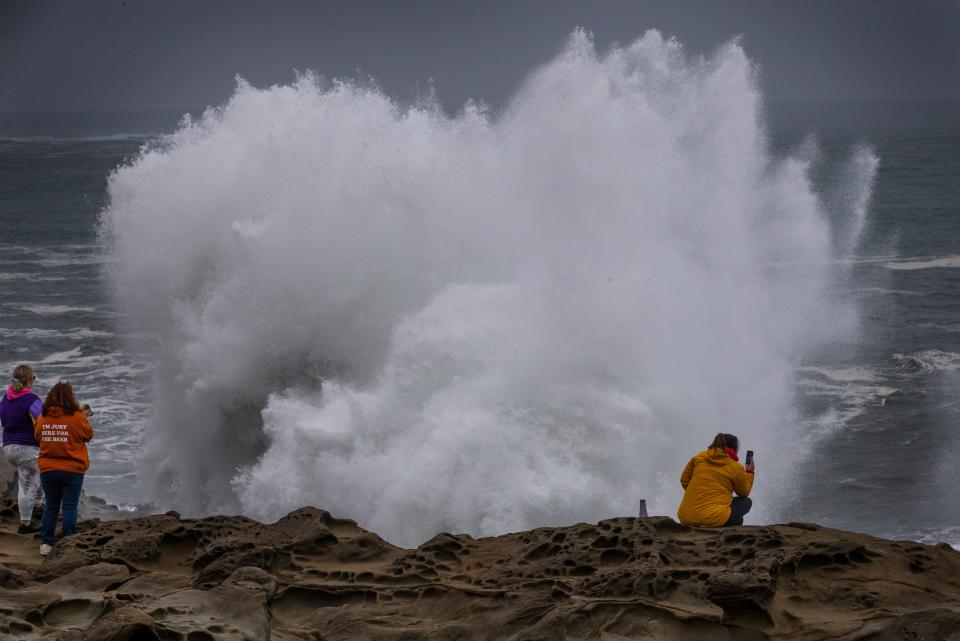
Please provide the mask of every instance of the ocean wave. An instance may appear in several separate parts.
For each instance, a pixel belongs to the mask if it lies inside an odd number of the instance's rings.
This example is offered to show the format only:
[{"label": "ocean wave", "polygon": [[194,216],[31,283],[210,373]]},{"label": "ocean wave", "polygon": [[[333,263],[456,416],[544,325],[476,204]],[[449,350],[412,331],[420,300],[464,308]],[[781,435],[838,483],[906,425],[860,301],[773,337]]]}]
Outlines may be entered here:
[{"label": "ocean wave", "polygon": [[819,393],[842,396],[854,399],[869,399],[873,398],[880,399],[887,397],[899,391],[896,387],[885,385],[877,385],[849,383],[832,384],[808,380],[799,382],[801,387],[812,393]]},{"label": "ocean wave", "polygon": [[894,261],[897,257],[893,255],[883,256],[859,256],[845,255],[847,256],[826,257],[820,260],[816,261],[797,259],[767,262],[764,266],[771,267],[792,267],[806,265],[827,264],[837,266],[850,266],[861,265],[880,264]]},{"label": "ocean wave", "polygon": [[99,135],[67,137],[47,136],[10,136],[0,137],[0,143],[42,143],[65,144],[83,142],[113,142],[136,141],[146,141],[163,137],[166,134],[155,132],[145,133],[122,133]]},{"label": "ocean wave", "polygon": [[942,268],[960,268],[960,256],[949,256],[945,257],[928,259],[910,259],[888,262],[883,265],[888,269],[898,271],[909,271]]},{"label": "ocean wave", "polygon": [[88,255],[72,256],[61,256],[46,258],[42,258],[35,261],[36,264],[48,268],[57,268],[96,265],[100,265],[109,262],[104,256],[93,253]]},{"label": "ocean wave", "polygon": [[97,312],[96,308],[88,306],[79,306],[60,304],[28,303],[29,304],[17,303],[4,303],[5,307],[16,309],[33,314],[42,316],[63,315],[77,313],[87,314]]},{"label": "ocean wave", "polygon": [[78,347],[72,349],[50,354],[35,362],[39,366],[51,364],[74,364],[83,359],[82,354],[82,348]]},{"label": "ocean wave", "polygon": [[[856,303],[833,289],[847,284],[833,258],[851,253],[863,223],[878,161],[868,147],[853,147],[828,199],[813,191],[811,159],[771,156],[754,65],[734,42],[707,58],[688,57],[679,43],[654,32],[599,54],[587,34],[578,31],[561,54],[528,77],[506,110],[494,115],[472,104],[450,118],[436,105],[402,106],[371,85],[302,78],[290,85],[258,89],[241,82],[231,99],[111,174],[103,226],[115,261],[109,281],[131,324],[157,333],[155,401],[144,435],[143,475],[160,501],[187,513],[229,509],[270,520],[303,503],[351,514],[393,541],[412,544],[445,529],[484,535],[634,511],[637,495],[649,498],[651,511],[672,512],[681,496],[675,481],[661,491],[660,479],[702,446],[705,428],[735,432],[762,450],[785,437],[795,400],[793,361],[824,341],[840,341],[856,332]],[[805,269],[768,269],[767,264],[804,263]]]},{"label": "ocean wave", "polygon": [[875,483],[871,483],[855,478],[844,478],[837,482],[842,487],[844,487],[859,490],[864,490],[873,492],[885,490],[889,490],[889,486]]},{"label": "ocean wave", "polygon": [[901,371],[912,374],[927,374],[938,371],[950,371],[960,369],[960,354],[952,352],[937,350],[926,350],[909,354],[893,354],[891,357]]},{"label": "ocean wave", "polygon": [[925,330],[933,330],[937,332],[954,333],[960,333],[960,319],[950,322],[918,322],[913,325],[915,328]]},{"label": "ocean wave", "polygon": [[117,473],[112,474],[108,473],[98,473],[94,471],[87,472],[87,478],[108,481],[108,480],[131,479],[134,483],[137,475],[133,472]]},{"label": "ocean wave", "polygon": [[[48,269],[55,272],[59,271],[65,271],[65,268],[92,267],[108,264],[109,260],[96,254],[71,256],[67,255],[58,255],[54,257],[42,257],[36,256],[19,259],[6,257],[0,260],[0,265],[12,266],[16,269],[33,268]],[[49,274],[40,276],[41,280],[45,277],[49,278]],[[33,279],[38,278],[33,275]]]},{"label": "ocean wave", "polygon": [[79,341],[110,338],[115,336],[114,332],[106,330],[101,330],[84,327],[75,327],[67,329],[21,328],[0,327],[0,338],[33,341],[56,340]]},{"label": "ocean wave", "polygon": [[840,369],[821,367],[809,366],[797,368],[799,372],[806,372],[813,373],[833,381],[842,382],[867,381],[874,381],[878,374],[876,370],[869,368],[860,367],[838,368]]},{"label": "ocean wave", "polygon": [[[105,246],[97,240],[89,243],[49,244],[41,244],[30,246],[15,244],[0,244],[0,265],[15,266],[8,272],[23,274],[26,268],[37,267],[52,269],[64,267],[73,267],[81,265],[97,265],[107,263],[110,259]],[[29,274],[36,276],[36,272],[31,271]]]},{"label": "ocean wave", "polygon": [[942,528],[922,528],[916,531],[902,531],[895,534],[890,538],[896,538],[919,542],[929,545],[935,545],[939,543],[946,543],[960,552],[960,527],[944,527]]},{"label": "ocean wave", "polygon": [[853,289],[848,292],[851,294],[862,294],[884,296],[917,296],[921,297],[930,295],[926,292],[916,291],[912,290],[892,289],[877,287],[871,287],[867,288]]},{"label": "ocean wave", "polygon": [[14,244],[0,243],[0,256],[5,257],[12,253],[17,253],[32,254],[40,250],[40,248],[32,246]]},{"label": "ocean wave", "polygon": [[71,279],[66,276],[53,276],[40,274],[32,272],[0,272],[0,281],[13,282],[63,282]]},{"label": "ocean wave", "polygon": [[50,253],[80,253],[89,254],[104,248],[99,242],[93,242],[91,243],[46,243],[39,245],[25,245],[0,243],[0,256],[7,257],[10,253],[29,255],[40,255]]},{"label": "ocean wave", "polygon": [[134,358],[123,352],[103,352],[91,351],[84,345],[70,349],[51,353],[34,362],[38,369],[53,370],[60,372],[68,371],[72,374],[92,381],[141,379],[152,370],[153,364]]},{"label": "ocean wave", "polygon": [[855,412],[847,418],[859,415],[867,405],[882,406],[886,404],[886,398],[898,392],[899,388],[886,385],[865,385],[855,384],[837,385],[808,381],[804,381],[799,384],[805,394],[837,397]]},{"label": "ocean wave", "polygon": [[115,362],[118,360],[114,357],[105,359],[105,363],[98,364],[96,372],[98,376],[120,379],[128,378],[141,379],[154,370],[153,364],[144,362],[124,363]]},{"label": "ocean wave", "polygon": [[899,392],[899,388],[879,382],[880,374],[875,370],[861,367],[843,368],[803,367],[798,370],[815,376],[801,378],[798,382],[801,398],[813,398],[820,397],[829,399],[830,408],[811,419],[807,437],[814,440],[847,428],[870,408],[885,406],[889,397]]}]

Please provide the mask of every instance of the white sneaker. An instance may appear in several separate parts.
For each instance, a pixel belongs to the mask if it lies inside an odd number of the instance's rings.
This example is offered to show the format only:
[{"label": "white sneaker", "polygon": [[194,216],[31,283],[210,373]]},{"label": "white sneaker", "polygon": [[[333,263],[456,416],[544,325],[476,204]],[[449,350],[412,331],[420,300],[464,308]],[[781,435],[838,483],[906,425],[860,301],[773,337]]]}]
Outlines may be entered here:
[{"label": "white sneaker", "polygon": [[53,546],[48,544],[41,544],[40,547],[40,552],[41,556],[45,556],[49,555],[53,548]]}]

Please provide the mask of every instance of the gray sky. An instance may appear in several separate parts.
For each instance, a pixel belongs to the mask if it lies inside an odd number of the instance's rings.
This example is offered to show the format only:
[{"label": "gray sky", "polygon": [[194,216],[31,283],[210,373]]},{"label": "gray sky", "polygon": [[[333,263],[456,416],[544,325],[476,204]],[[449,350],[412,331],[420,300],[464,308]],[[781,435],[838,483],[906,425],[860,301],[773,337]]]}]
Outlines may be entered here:
[{"label": "gray sky", "polygon": [[615,1],[393,1],[311,2],[296,0],[0,0],[0,110],[159,109],[192,110],[223,102],[231,93],[236,73],[258,86],[292,81],[295,70],[313,69],[328,77],[373,76],[393,96],[410,99],[432,79],[443,105],[454,109],[470,97],[501,106],[528,73],[556,53],[578,24],[593,32],[599,48],[632,40],[651,27],[677,37],[692,52],[708,52],[740,33],[749,56],[761,65],[761,83],[768,100],[848,101],[960,100],[960,2],[871,0]]}]

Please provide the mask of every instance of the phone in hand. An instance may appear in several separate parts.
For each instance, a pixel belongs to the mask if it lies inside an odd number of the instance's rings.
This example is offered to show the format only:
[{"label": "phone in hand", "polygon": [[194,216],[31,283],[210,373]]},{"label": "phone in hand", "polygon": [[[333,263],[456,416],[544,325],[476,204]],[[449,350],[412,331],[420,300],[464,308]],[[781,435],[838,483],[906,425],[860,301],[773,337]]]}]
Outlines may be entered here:
[{"label": "phone in hand", "polygon": [[745,465],[748,466],[752,465],[754,452],[751,450],[747,450],[746,454]]}]

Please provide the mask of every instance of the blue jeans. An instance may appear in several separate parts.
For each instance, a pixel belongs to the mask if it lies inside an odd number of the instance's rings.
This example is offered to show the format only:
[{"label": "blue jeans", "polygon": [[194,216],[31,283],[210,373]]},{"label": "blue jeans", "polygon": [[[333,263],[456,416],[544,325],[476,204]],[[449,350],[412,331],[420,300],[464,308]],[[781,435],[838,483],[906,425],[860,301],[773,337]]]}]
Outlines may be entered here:
[{"label": "blue jeans", "polygon": [[41,543],[50,545],[54,545],[56,525],[62,502],[63,512],[63,535],[68,536],[76,532],[78,514],[77,510],[84,477],[82,473],[59,471],[41,472],[41,483],[45,497],[45,505],[41,525]]}]

